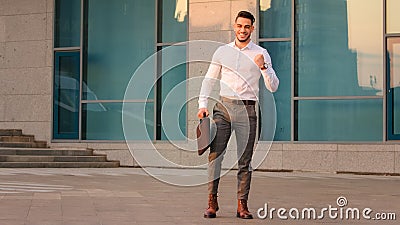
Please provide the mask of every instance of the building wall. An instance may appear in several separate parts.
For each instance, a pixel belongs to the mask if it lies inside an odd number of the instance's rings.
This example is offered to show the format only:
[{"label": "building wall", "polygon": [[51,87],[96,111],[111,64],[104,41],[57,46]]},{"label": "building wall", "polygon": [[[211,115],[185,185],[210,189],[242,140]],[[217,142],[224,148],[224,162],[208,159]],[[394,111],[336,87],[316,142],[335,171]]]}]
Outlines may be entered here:
[{"label": "building wall", "polygon": [[43,140],[50,140],[52,85],[52,42],[53,0],[19,0],[15,1],[7,0],[0,0],[0,7],[0,104],[0,128],[12,128],[23,129],[25,133],[35,134],[38,139]]},{"label": "building wall", "polygon": [[[52,88],[53,66],[53,0],[0,0],[0,129],[11,128],[22,129],[27,134],[34,134],[38,140],[47,140],[52,147],[87,147],[95,149],[97,153],[106,153],[109,159],[116,159],[121,160],[121,165],[128,166],[164,166],[157,161],[143,165],[135,161],[125,143],[105,142],[83,142],[79,143],[59,142],[52,142],[51,136],[52,122]],[[365,144],[305,143],[275,142],[269,151],[269,143],[261,141],[258,145],[255,157],[260,164],[259,169],[272,170],[282,170],[336,172],[400,173],[400,144],[396,142]],[[225,43],[233,40],[232,24],[237,12],[241,10],[248,10],[256,14],[256,0],[189,0],[189,40],[211,40]],[[143,155],[155,146],[160,154],[179,165],[189,166],[207,164],[207,153],[200,158],[196,152],[182,151],[167,142],[144,143],[138,142],[131,145],[133,156]],[[190,101],[188,109],[188,130],[190,139],[195,137],[195,127],[198,121],[196,117],[197,109],[197,101]],[[191,78],[205,75],[208,65],[203,63],[190,63],[188,77]],[[199,84],[188,86],[188,92],[194,94],[199,93]],[[267,153],[267,158],[262,160]]]}]

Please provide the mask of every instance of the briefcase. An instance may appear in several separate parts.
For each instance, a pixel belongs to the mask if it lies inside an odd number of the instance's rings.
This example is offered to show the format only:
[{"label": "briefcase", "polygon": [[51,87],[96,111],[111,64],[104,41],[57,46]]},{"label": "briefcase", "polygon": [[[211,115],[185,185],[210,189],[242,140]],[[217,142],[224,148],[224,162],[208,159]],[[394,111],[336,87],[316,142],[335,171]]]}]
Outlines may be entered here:
[{"label": "briefcase", "polygon": [[203,154],[209,147],[211,142],[210,133],[210,118],[205,116],[200,120],[196,130],[197,138],[198,150],[198,154],[199,156]]}]

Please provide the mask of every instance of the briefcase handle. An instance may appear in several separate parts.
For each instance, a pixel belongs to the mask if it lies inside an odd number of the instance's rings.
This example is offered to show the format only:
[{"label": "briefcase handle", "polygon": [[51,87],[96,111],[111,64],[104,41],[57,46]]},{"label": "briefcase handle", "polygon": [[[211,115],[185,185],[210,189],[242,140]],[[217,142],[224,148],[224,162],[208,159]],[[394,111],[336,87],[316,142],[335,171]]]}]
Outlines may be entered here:
[{"label": "briefcase handle", "polygon": [[207,117],[206,112],[203,112],[203,118],[206,118]]}]

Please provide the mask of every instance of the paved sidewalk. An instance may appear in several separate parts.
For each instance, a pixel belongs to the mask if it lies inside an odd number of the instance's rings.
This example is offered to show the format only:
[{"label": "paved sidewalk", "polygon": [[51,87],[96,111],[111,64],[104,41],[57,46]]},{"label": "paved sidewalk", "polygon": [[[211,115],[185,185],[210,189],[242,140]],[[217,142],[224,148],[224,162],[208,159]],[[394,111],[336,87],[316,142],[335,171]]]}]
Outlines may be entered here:
[{"label": "paved sidewalk", "polygon": [[[366,207],[374,210],[368,215],[372,218],[378,215],[389,216],[395,214],[400,217],[400,177],[345,175],[306,173],[278,173],[254,172],[249,207],[256,219],[250,220],[242,220],[235,217],[236,203],[236,171],[231,172],[221,179],[219,199],[220,209],[215,219],[203,219],[203,212],[207,204],[207,187],[203,185],[192,187],[180,187],[160,182],[137,168],[117,168],[115,169],[0,169],[0,225],[120,225],[145,224],[289,224],[399,224],[400,218],[393,220],[367,220],[362,217],[362,212]],[[318,216],[323,208],[330,207],[339,209],[331,212],[333,216],[337,213],[337,219],[330,218],[329,212],[325,210],[323,219],[290,219],[289,210],[296,217],[296,208],[300,215],[304,208],[315,208]],[[279,219],[275,210],[272,219],[268,213],[266,219],[257,218],[257,210],[268,205],[268,211],[272,208],[283,208],[287,210],[282,216],[288,216],[287,220]],[[340,219],[340,208],[345,213],[348,208],[360,210],[360,219]],[[167,176],[184,176],[179,170],[161,170]],[[339,208],[337,200],[341,195],[347,199],[347,205]],[[264,215],[265,211],[261,210],[260,215]]]}]

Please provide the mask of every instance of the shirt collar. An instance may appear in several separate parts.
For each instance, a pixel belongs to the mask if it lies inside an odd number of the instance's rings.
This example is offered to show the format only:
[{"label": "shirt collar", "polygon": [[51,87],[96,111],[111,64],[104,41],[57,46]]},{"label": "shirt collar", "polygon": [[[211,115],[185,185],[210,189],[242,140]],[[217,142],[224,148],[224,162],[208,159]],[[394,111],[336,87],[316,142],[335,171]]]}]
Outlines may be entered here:
[{"label": "shirt collar", "polygon": [[[245,50],[246,48],[250,50],[250,48],[251,50],[254,44],[250,39],[250,42],[243,48],[240,50]],[[234,41],[230,43],[230,46],[235,48],[240,49],[235,45],[235,41]]]}]

